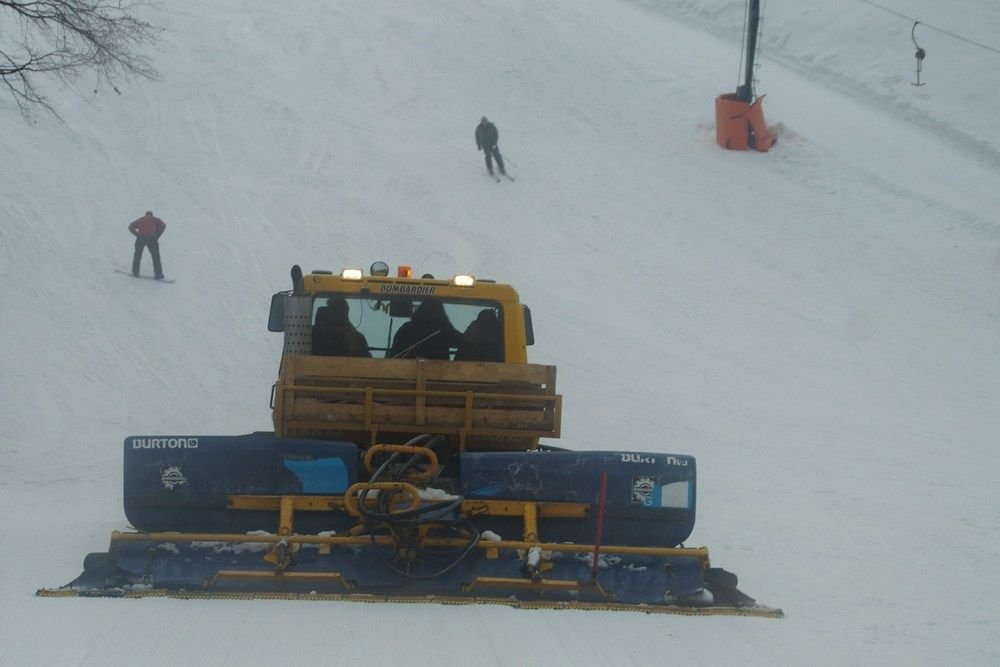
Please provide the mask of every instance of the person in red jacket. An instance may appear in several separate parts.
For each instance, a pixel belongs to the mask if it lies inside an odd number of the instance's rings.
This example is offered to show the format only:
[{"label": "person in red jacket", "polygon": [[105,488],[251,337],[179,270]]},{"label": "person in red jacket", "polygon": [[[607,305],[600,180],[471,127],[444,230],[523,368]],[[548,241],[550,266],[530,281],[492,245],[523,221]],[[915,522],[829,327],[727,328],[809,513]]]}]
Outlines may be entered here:
[{"label": "person in red jacket", "polygon": [[132,268],[133,277],[139,275],[140,262],[144,248],[149,248],[153,263],[154,271],[154,277],[159,280],[164,278],[161,263],[158,240],[165,230],[166,225],[162,220],[154,216],[151,211],[147,211],[144,216],[130,223],[128,229],[136,237]]}]

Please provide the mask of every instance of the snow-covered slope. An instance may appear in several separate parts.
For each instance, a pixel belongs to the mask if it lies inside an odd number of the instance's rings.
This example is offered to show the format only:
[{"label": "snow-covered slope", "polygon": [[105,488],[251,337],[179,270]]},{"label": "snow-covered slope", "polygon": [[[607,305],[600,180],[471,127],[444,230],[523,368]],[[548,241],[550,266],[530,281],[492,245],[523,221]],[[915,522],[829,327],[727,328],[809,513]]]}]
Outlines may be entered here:
[{"label": "snow-covered slope", "polygon": [[[1000,510],[992,499],[1000,428],[1000,190],[999,75],[996,36],[1000,7],[986,0],[952,3],[847,0],[821,7],[782,0],[766,2],[759,93],[781,140],[768,154],[726,152],[714,144],[713,98],[736,87],[743,1],[360,2],[272,4],[176,0],[150,17],[166,29],[155,61],[165,80],[120,87],[123,94],[54,92],[65,126],[45,117],[25,125],[11,104],[1,106],[5,194],[0,200],[0,313],[5,343],[0,349],[1,586],[10,599],[0,612],[1,661],[13,664],[262,664],[285,660],[489,664],[616,664],[653,660],[711,664],[988,664],[1000,661],[996,613]],[[36,599],[32,592],[76,577],[86,551],[104,549],[110,530],[122,528],[120,442],[132,432],[240,433],[269,428],[268,398],[281,341],[264,330],[268,298],[288,286],[287,269],[366,266],[376,258],[445,276],[463,270],[515,284],[535,315],[536,361],[557,364],[565,406],[562,446],[686,452],[700,461],[699,519],[692,541],[710,546],[715,563],[739,573],[745,591],[787,611],[782,621],[381,605]],[[150,208],[168,223],[161,250],[172,286],[115,275],[132,257],[126,224]],[[471,133],[484,112],[497,123],[516,184],[487,179]],[[924,21],[915,34],[928,53],[920,89],[911,85],[914,62],[908,17]]]}]

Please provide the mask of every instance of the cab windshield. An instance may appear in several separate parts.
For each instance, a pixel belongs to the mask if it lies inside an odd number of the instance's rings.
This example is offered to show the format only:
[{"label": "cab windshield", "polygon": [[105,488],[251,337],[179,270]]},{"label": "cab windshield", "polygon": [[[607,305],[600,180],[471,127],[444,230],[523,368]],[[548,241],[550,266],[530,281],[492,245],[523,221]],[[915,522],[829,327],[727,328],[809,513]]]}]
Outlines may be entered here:
[{"label": "cab windshield", "polygon": [[312,353],[316,355],[386,358],[416,358],[449,360],[503,361],[502,310],[499,303],[491,301],[450,300],[436,297],[393,297],[389,299],[377,299],[366,295],[326,294],[314,298],[312,314]]}]

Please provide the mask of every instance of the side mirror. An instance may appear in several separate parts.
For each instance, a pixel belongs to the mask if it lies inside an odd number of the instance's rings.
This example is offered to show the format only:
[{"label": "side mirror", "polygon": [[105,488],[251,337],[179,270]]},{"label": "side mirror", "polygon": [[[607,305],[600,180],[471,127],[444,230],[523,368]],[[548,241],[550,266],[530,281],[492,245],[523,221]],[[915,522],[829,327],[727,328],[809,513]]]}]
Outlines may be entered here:
[{"label": "side mirror", "polygon": [[273,332],[284,332],[284,308],[286,293],[281,292],[273,294],[270,305],[270,309],[268,323],[268,331]]},{"label": "side mirror", "polygon": [[525,330],[525,339],[526,345],[533,345],[535,341],[534,340],[533,328],[530,310],[526,305],[522,305],[522,309],[523,313]]}]

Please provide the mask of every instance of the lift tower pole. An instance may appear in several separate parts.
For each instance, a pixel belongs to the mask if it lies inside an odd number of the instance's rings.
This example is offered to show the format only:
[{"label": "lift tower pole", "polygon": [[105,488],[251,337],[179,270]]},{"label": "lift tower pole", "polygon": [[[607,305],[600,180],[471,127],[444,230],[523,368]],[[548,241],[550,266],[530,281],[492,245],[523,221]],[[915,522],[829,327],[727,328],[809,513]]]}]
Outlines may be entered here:
[{"label": "lift tower pole", "polygon": [[749,0],[746,42],[746,60],[744,80],[737,90],[739,100],[749,103],[753,102],[753,78],[760,18],[760,0]]}]

